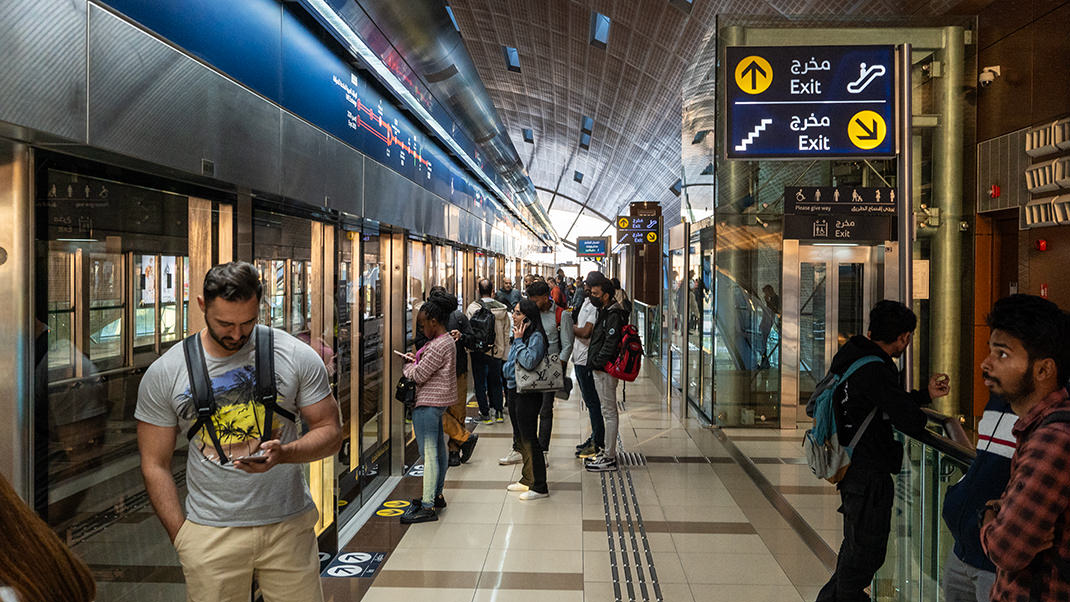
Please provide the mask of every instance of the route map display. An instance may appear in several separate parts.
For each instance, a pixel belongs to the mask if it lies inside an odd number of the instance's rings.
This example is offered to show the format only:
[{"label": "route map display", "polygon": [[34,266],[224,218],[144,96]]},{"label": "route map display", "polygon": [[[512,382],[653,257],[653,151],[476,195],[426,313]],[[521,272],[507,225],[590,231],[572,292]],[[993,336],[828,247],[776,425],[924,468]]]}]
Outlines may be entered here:
[{"label": "route map display", "polygon": [[896,153],[894,79],[895,54],[892,46],[787,46],[783,47],[727,47],[725,56],[726,108],[726,154],[729,159],[765,158],[777,159],[856,157],[892,157]]}]

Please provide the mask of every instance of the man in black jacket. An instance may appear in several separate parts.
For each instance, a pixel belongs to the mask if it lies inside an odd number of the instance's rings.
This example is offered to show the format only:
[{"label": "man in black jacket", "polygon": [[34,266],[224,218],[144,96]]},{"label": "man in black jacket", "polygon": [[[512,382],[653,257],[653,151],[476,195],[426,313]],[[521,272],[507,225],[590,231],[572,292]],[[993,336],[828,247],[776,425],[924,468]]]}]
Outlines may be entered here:
[{"label": "man in black jacket", "polygon": [[831,372],[841,374],[856,360],[871,355],[879,357],[882,361],[868,364],[857,370],[836,393],[835,399],[839,423],[838,434],[841,445],[847,445],[871,412],[875,414],[852,453],[851,463],[844,477],[837,485],[842,503],[839,510],[844,516],[843,537],[834,573],[818,595],[817,602],[854,602],[871,600],[864,590],[884,561],[889,533],[894,490],[892,475],[900,471],[903,451],[893,434],[893,427],[910,436],[918,436],[923,432],[927,419],[919,406],[930,403],[932,398],[948,395],[949,387],[946,374],[936,374],[930,380],[926,391],[905,392],[894,359],[900,357],[911,343],[917,320],[913,311],[899,302],[885,300],[876,304],[870,313],[869,331],[866,337],[853,336],[832,359]]},{"label": "man in black jacket", "polygon": [[617,358],[622,334],[622,327],[628,323],[628,314],[617,302],[614,296],[616,291],[612,282],[603,276],[591,283],[589,299],[598,310],[598,316],[593,329],[589,345],[587,367],[593,371],[593,376],[605,426],[605,449],[594,457],[585,460],[586,469],[593,472],[616,471],[618,467],[616,456],[616,446],[618,434],[618,415],[616,392],[618,379],[605,372],[605,365]]}]

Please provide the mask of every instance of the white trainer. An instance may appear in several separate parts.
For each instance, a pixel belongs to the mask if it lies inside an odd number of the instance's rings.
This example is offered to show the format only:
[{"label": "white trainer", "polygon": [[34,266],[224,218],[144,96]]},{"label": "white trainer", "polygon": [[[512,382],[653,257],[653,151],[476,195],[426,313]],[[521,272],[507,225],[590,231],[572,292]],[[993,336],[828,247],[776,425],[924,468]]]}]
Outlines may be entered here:
[{"label": "white trainer", "polygon": [[507,490],[511,492],[525,492],[529,491],[529,487],[518,482],[514,482],[507,486]]},{"label": "white trainer", "polygon": [[523,493],[519,497],[518,499],[526,501],[538,499],[550,497],[548,493],[542,493],[529,490]]},{"label": "white trainer", "polygon": [[520,453],[516,450],[512,450],[508,455],[499,459],[499,465],[507,465],[518,464],[522,462],[522,457]]}]

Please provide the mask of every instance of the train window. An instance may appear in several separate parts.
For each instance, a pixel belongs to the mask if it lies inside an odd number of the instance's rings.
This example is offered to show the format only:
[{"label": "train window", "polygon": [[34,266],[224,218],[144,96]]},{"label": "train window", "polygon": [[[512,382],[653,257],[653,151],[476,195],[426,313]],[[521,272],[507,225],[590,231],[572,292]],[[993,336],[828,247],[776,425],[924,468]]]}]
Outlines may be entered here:
[{"label": "train window", "polygon": [[181,325],[185,321],[180,322],[178,318],[177,300],[177,289],[180,281],[179,274],[179,265],[185,263],[181,258],[174,256],[160,256],[160,284],[159,288],[160,294],[160,340],[164,343],[177,341],[184,330]]},{"label": "train window", "polygon": [[156,255],[134,255],[134,262],[136,273],[134,288],[135,317],[134,326],[134,349],[155,345],[156,331],[156,308],[159,285],[159,273]]},{"label": "train window", "polygon": [[123,319],[124,315],[123,274],[123,256],[119,253],[103,253],[89,252],[90,278],[89,311],[89,358],[99,369],[117,367],[123,365]]},{"label": "train window", "polygon": [[67,378],[73,376],[74,345],[73,340],[74,303],[72,288],[74,253],[50,249],[48,256],[48,316],[47,320],[48,362],[48,372],[59,378]]},{"label": "train window", "polygon": [[306,330],[307,319],[310,315],[310,304],[305,304],[309,296],[306,290],[306,262],[296,261],[291,261],[291,282],[292,298],[289,331],[294,334]]}]

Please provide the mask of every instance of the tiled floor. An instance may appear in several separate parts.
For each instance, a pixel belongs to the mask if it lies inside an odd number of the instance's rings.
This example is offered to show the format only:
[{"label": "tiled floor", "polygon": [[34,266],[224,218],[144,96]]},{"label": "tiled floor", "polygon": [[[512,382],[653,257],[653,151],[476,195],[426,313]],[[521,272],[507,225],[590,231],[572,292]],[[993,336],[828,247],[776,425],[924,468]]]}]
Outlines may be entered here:
[{"label": "tiled floor", "polygon": [[[373,517],[345,549],[389,552],[375,579],[325,578],[328,601],[546,601],[664,600],[669,601],[797,602],[812,600],[829,574],[841,531],[834,488],[814,479],[800,459],[801,431],[730,429],[715,432],[691,421],[683,422],[665,408],[664,395],[642,377],[627,387],[626,411],[620,416],[623,450],[642,455],[638,465],[624,466],[619,473],[587,473],[572,451],[590,428],[576,395],[556,405],[549,471],[550,498],[523,503],[504,487],[519,476],[519,466],[499,466],[497,462],[511,447],[509,423],[477,426],[482,438],[470,463],[448,470],[445,495],[449,503],[438,522],[402,527],[395,518]],[[391,499],[407,499],[417,495],[420,479],[406,477]]]}]

